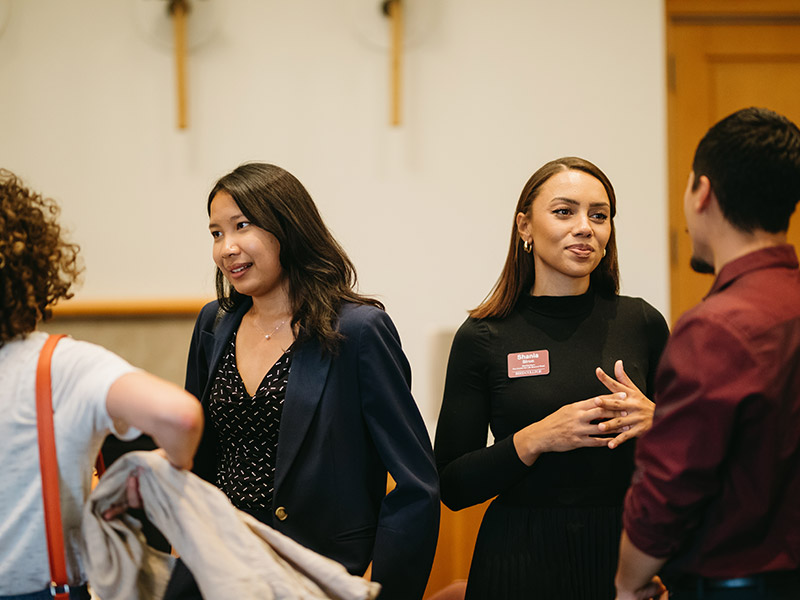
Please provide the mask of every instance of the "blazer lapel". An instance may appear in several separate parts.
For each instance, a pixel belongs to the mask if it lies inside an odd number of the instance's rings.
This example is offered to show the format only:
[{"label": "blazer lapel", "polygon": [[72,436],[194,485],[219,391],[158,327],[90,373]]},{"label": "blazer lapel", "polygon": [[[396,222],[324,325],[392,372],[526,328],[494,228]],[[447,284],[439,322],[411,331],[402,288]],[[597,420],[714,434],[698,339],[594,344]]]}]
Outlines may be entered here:
[{"label": "blazer lapel", "polygon": [[275,490],[279,488],[298,453],[320,401],[331,366],[331,358],[328,353],[324,353],[316,340],[312,339],[299,344],[291,364],[279,433],[275,480]]},{"label": "blazer lapel", "polygon": [[210,375],[216,372],[219,361],[233,334],[238,328],[244,315],[253,303],[248,297],[242,303],[233,314],[226,314],[209,330],[202,331],[200,340],[205,354],[208,358],[208,365],[207,384],[202,397],[204,404],[213,381]]}]

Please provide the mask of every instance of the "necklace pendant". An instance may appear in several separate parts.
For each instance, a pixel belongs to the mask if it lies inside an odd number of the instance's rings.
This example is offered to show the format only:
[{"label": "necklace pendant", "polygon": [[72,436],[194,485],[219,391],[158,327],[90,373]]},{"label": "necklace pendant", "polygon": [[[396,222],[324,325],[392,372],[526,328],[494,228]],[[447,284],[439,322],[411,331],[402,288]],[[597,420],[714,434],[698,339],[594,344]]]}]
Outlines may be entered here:
[{"label": "necklace pendant", "polygon": [[260,326],[257,322],[253,322],[256,328],[263,334],[265,339],[269,340],[279,331],[286,321],[284,318],[271,332],[267,333]]}]

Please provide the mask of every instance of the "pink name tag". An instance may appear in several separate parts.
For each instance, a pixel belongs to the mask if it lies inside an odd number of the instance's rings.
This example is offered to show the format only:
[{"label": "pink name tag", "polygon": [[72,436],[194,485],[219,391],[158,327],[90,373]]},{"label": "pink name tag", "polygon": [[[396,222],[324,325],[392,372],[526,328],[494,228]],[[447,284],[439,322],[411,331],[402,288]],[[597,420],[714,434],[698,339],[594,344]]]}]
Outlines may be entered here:
[{"label": "pink name tag", "polygon": [[549,374],[550,369],[549,360],[549,354],[548,350],[538,350],[534,351],[521,352],[508,354],[508,377],[512,378],[545,375]]}]

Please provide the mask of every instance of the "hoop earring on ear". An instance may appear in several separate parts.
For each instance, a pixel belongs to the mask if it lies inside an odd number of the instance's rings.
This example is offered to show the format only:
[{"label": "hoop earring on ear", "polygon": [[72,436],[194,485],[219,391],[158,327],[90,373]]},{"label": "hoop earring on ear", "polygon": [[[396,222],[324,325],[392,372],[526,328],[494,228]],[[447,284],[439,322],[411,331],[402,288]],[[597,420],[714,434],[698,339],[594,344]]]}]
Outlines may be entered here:
[{"label": "hoop earring on ear", "polygon": [[530,254],[532,251],[532,244],[528,241],[527,240],[523,240],[523,249],[525,252]]}]

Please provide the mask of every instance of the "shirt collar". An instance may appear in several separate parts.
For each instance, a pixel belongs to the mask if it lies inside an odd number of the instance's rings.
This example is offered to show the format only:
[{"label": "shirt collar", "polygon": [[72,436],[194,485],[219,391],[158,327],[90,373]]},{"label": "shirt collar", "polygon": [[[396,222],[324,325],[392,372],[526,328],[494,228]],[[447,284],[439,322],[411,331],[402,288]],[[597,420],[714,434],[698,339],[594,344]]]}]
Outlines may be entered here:
[{"label": "shirt collar", "polygon": [[721,291],[735,280],[748,273],[756,270],[779,267],[797,269],[799,265],[795,248],[789,244],[782,244],[754,251],[725,264],[718,274],[712,287],[706,297],[710,296]]}]

